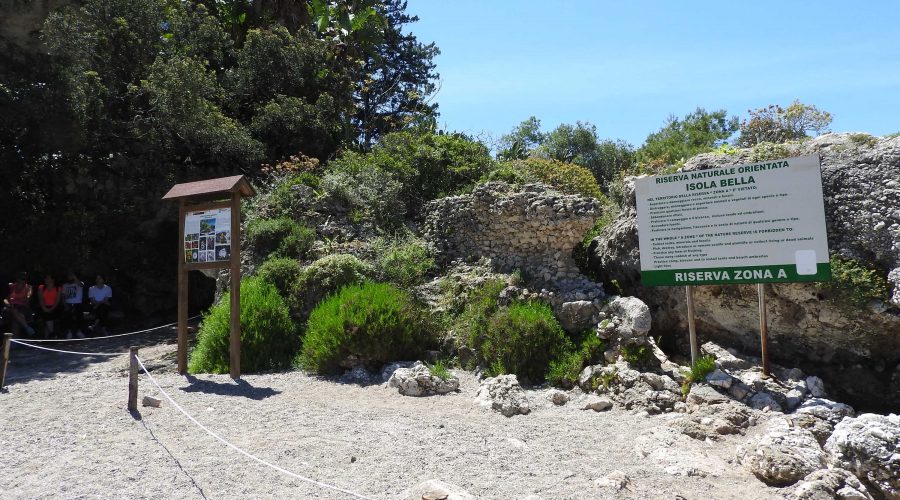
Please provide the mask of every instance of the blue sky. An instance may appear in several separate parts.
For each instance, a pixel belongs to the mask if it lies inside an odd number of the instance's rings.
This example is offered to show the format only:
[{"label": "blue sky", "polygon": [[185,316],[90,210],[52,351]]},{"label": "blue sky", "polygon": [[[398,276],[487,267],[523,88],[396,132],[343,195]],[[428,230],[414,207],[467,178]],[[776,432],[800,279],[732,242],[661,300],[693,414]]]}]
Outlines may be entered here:
[{"label": "blue sky", "polygon": [[748,109],[774,104],[789,105],[795,98],[834,114],[833,131],[866,131],[877,135],[900,132],[900,1],[843,2],[827,1],[680,2],[559,0],[409,0],[408,11],[422,19],[408,28],[423,42],[435,41],[442,52],[436,61],[442,87],[437,95],[442,128],[498,138],[530,115],[540,118],[544,129],[579,120],[595,123],[602,138],[622,138],[637,146],[671,114],[682,116],[700,106],[709,110],[725,108],[733,115],[745,117]]}]

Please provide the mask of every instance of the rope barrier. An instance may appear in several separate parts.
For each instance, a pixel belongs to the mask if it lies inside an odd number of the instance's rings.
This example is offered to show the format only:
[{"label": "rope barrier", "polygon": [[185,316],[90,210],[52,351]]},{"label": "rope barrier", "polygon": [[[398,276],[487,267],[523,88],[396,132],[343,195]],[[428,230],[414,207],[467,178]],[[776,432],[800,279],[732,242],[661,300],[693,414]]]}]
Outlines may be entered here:
[{"label": "rope barrier", "polygon": [[95,356],[119,356],[127,354],[126,352],[118,353],[97,353],[61,350],[46,347],[34,345],[22,341],[17,339],[11,339],[10,342],[18,344],[37,349],[54,352],[69,354],[73,354]]},{"label": "rope barrier", "polygon": [[309,478],[297,474],[271,463],[257,457],[229,442],[199,422],[185,410],[159,385],[155,379],[146,368],[140,358],[135,355],[135,358],[144,372],[155,386],[166,398],[170,403],[196,425],[216,439],[227,446],[249,458],[255,461],[296,479],[324,488],[350,495],[356,498],[368,500],[373,500],[372,498]]},{"label": "rope barrier", "polygon": [[[106,339],[120,337],[129,336],[148,332],[177,325],[177,322],[167,324],[147,329],[130,332],[119,334],[96,337],[75,338],[69,339],[25,339],[29,342],[34,343],[57,342],[67,342],[82,341]],[[200,314],[187,319],[187,321],[191,321],[202,316]]]}]

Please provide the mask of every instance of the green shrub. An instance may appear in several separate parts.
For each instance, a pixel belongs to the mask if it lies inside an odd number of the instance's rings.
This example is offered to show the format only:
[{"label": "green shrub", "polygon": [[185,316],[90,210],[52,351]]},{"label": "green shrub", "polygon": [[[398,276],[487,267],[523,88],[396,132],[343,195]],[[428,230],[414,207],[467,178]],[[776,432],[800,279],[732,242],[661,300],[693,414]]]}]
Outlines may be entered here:
[{"label": "green shrub", "polygon": [[314,230],[305,227],[288,217],[282,217],[273,219],[259,219],[253,220],[248,223],[246,234],[248,241],[259,255],[272,255],[286,257],[302,258],[306,256],[315,241],[316,235]]},{"label": "green shrub", "polygon": [[452,377],[452,376],[446,363],[442,360],[438,360],[433,364],[426,364],[430,371],[432,375],[442,380],[447,380]]},{"label": "green shrub", "polygon": [[427,312],[416,303],[408,293],[391,285],[372,282],[345,287],[319,304],[310,315],[301,351],[297,359],[298,365],[305,369],[326,374],[338,373],[341,369],[340,362],[351,356],[356,356],[372,369],[390,361],[416,358],[432,344],[433,327]]},{"label": "green shrub", "polygon": [[886,300],[890,290],[890,286],[885,277],[877,270],[868,268],[857,260],[843,257],[839,255],[833,255],[830,260],[833,281],[816,284],[818,288],[828,294],[829,298],[837,302],[845,302],[856,307],[864,307],[870,300]]},{"label": "green shrub", "polygon": [[483,177],[484,180],[502,180],[516,184],[521,184],[529,182],[540,182],[548,185],[565,194],[574,194],[598,199],[606,203],[606,198],[601,191],[596,179],[590,170],[579,165],[561,162],[556,160],[537,158],[530,158],[525,160],[516,160],[504,163]]},{"label": "green shrub", "polygon": [[369,164],[368,156],[355,152],[347,152],[340,159],[331,163],[322,180],[321,187],[327,195],[341,200],[349,206],[353,222],[369,221],[379,227],[391,229],[401,226],[406,209],[401,196],[403,185],[392,172],[374,168]]},{"label": "green shrub", "polygon": [[290,304],[293,309],[300,317],[305,318],[314,307],[325,297],[334,293],[346,285],[360,284],[375,277],[376,272],[373,266],[352,255],[346,254],[332,254],[318,259],[302,269],[290,291]]},{"label": "green shrub", "polygon": [[789,157],[792,156],[792,151],[787,143],[782,143],[762,142],[753,146],[751,151],[750,160],[752,163],[761,162]]},{"label": "green shrub", "polygon": [[682,394],[685,395],[689,393],[691,385],[705,380],[706,376],[716,370],[715,359],[711,354],[698,359],[696,363],[692,364],[690,370],[683,372],[684,380],[682,386]]},{"label": "green shrub", "polygon": [[[286,303],[273,285],[256,276],[242,280],[240,289],[241,370],[248,373],[262,370],[284,368],[289,366],[300,344],[296,327],[290,317]],[[225,294],[210,310],[202,321],[195,346],[190,355],[189,369],[190,373],[229,373],[230,303],[230,294]]]},{"label": "green shrub", "polygon": [[387,281],[406,288],[418,285],[424,282],[427,275],[434,267],[435,263],[428,248],[424,242],[411,237],[397,239],[377,238],[372,241],[372,248],[375,253],[376,264],[379,277],[382,281]]},{"label": "green shrub", "polygon": [[279,216],[297,216],[306,208],[310,201],[308,198],[310,191],[318,188],[321,182],[321,178],[310,172],[303,172],[286,177],[275,184],[274,188],[268,196],[267,202],[271,209]]},{"label": "green shrub", "polygon": [[568,389],[575,385],[583,368],[589,365],[599,363],[603,358],[603,353],[606,349],[606,344],[601,340],[592,329],[581,333],[581,340],[577,339],[578,348],[566,353],[556,360],[551,361],[546,378],[552,385]]},{"label": "green shrub", "polygon": [[860,146],[864,146],[873,147],[877,144],[878,140],[877,138],[869,134],[865,133],[854,133],[849,135],[850,140],[856,144]]},{"label": "green shrub", "polygon": [[645,344],[626,344],[621,347],[621,354],[623,359],[630,364],[639,367],[646,367],[650,365],[655,358],[654,357],[650,348]]},{"label": "green shrub", "polygon": [[482,365],[487,366],[487,375],[494,376],[504,373],[514,373],[525,383],[537,383],[543,381],[551,362],[571,350],[571,343],[555,318],[549,305],[536,302],[518,302],[505,307],[491,307],[485,303],[487,296],[480,296],[480,304],[476,304],[477,311],[472,311],[468,332],[469,345],[474,349]]},{"label": "green shrub", "polygon": [[257,275],[264,280],[274,285],[279,291],[284,298],[289,296],[299,278],[302,271],[302,267],[296,259],[283,257],[271,257],[263,262],[257,269]]}]

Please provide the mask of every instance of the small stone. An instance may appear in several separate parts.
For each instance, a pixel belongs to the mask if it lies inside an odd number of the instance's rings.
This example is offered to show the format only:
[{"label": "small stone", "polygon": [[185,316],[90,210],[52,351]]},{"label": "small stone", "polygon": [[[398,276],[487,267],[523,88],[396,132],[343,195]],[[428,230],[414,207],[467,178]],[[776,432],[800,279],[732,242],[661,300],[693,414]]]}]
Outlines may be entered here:
[{"label": "small stone", "polygon": [[604,477],[596,479],[593,484],[600,488],[608,488],[617,491],[624,489],[629,484],[630,480],[624,472],[620,470],[614,470]]},{"label": "small stone", "polygon": [[737,382],[732,385],[728,390],[729,394],[734,398],[739,401],[743,400],[751,391],[750,387],[745,384],[741,382]]},{"label": "small stone", "polygon": [[810,376],[806,378],[806,384],[809,391],[812,396],[818,398],[827,398],[827,392],[826,394],[824,383],[820,377],[814,376]]},{"label": "small stone", "polygon": [[142,400],[142,405],[146,407],[161,407],[162,401],[163,400],[147,395],[145,395]]},{"label": "small stone", "polygon": [[565,405],[569,400],[569,395],[565,392],[557,390],[552,390],[549,395],[549,399],[557,406]]},{"label": "small stone", "polygon": [[760,391],[751,398],[749,403],[752,408],[759,410],[765,410],[782,412],[784,411],[780,404],[768,393]]},{"label": "small stone", "polygon": [[610,409],[613,405],[611,401],[606,398],[602,398],[594,396],[590,396],[584,401],[583,410],[593,410],[597,412],[605,411]]}]

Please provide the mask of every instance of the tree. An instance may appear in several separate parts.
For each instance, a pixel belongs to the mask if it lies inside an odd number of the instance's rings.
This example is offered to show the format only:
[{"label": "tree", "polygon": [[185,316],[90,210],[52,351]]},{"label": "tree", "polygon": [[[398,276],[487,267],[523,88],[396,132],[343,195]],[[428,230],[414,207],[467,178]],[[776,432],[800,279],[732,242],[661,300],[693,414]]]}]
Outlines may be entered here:
[{"label": "tree", "polygon": [[420,18],[406,14],[407,1],[403,0],[383,0],[377,4],[377,9],[384,21],[383,37],[379,43],[371,43],[368,30],[360,30],[360,37],[349,39],[360,46],[357,60],[350,51],[347,57],[356,63],[348,65],[353,68],[355,111],[351,121],[358,135],[357,141],[362,148],[368,150],[378,138],[388,133],[428,121],[437,116],[437,104],[430,101],[437,88],[436,81],[438,77],[433,59],[441,52],[434,43],[423,44],[411,33],[403,32],[404,26],[416,22]]},{"label": "tree", "polygon": [[541,121],[533,115],[519,124],[508,134],[502,136],[499,144],[500,152],[498,156],[505,160],[523,159],[527,157],[527,153],[543,143],[546,137],[545,133],[541,132]]},{"label": "tree", "polygon": [[818,135],[827,131],[832,119],[831,114],[825,111],[819,110],[816,106],[803,104],[799,100],[795,100],[792,104],[785,109],[778,105],[770,105],[766,107],[748,111],[750,117],[741,122],[740,133],[737,144],[743,147],[750,147],[763,142],[779,143],[808,137],[808,132],[812,131]]},{"label": "tree", "polygon": [[738,129],[738,121],[736,117],[728,118],[725,109],[710,112],[698,107],[695,111],[680,119],[674,115],[670,115],[665,124],[659,131],[650,134],[637,153],[638,162],[642,165],[655,164],[672,164],[678,161],[685,160],[697,154],[709,151],[722,144]]}]

